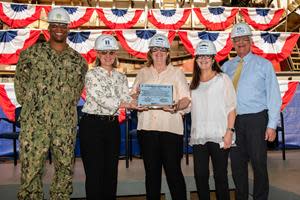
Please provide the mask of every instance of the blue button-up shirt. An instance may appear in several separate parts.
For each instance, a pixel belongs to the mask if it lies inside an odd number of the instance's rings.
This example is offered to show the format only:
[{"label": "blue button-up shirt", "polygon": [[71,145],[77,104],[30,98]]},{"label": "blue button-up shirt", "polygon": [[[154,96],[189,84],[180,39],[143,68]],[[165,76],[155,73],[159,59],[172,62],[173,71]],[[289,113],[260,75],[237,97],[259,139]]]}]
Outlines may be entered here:
[{"label": "blue button-up shirt", "polygon": [[[268,115],[269,119],[267,127],[271,128],[276,129],[277,123],[279,119],[280,114],[281,98],[278,81],[271,62],[250,52],[243,58],[244,62],[242,71],[240,77],[237,90],[237,114],[241,115],[242,114],[258,113],[264,110],[268,110]],[[238,64],[241,58],[238,56],[228,61],[222,66],[222,70],[229,75],[232,79]]]}]

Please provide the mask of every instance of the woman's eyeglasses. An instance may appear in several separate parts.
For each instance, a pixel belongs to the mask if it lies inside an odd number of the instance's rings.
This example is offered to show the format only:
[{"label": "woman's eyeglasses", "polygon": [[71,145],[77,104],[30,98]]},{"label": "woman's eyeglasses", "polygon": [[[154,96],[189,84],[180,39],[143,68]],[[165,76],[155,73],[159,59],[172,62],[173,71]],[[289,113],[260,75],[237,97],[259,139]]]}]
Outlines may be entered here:
[{"label": "woman's eyeglasses", "polygon": [[102,55],[107,55],[107,54],[111,55],[115,55],[116,53],[116,51],[100,51],[98,52]]},{"label": "woman's eyeglasses", "polygon": [[213,59],[213,56],[211,55],[198,55],[197,54],[196,59]]},{"label": "woman's eyeglasses", "polygon": [[167,48],[159,47],[154,47],[150,49],[152,53],[153,52],[158,52],[156,51],[164,52],[168,52],[168,49]]}]

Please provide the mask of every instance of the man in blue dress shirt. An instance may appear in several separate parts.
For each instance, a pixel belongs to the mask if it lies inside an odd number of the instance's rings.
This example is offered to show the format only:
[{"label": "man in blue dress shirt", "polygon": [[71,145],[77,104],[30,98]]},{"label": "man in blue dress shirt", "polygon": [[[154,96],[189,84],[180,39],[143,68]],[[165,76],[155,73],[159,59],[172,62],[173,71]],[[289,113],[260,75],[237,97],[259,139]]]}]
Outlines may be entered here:
[{"label": "man in blue dress shirt", "polygon": [[233,177],[236,188],[237,200],[243,200],[248,199],[248,161],[251,162],[254,174],[253,198],[256,200],[268,200],[269,184],[267,166],[267,141],[274,141],[276,135],[275,131],[280,114],[281,98],[278,82],[271,62],[261,57],[251,53],[251,29],[246,23],[239,23],[234,26],[231,33],[231,37],[234,47],[237,52],[237,56],[231,60],[227,61],[221,69],[231,77],[235,86],[237,95],[237,117],[235,122],[236,140],[237,146],[231,149],[231,164]]}]

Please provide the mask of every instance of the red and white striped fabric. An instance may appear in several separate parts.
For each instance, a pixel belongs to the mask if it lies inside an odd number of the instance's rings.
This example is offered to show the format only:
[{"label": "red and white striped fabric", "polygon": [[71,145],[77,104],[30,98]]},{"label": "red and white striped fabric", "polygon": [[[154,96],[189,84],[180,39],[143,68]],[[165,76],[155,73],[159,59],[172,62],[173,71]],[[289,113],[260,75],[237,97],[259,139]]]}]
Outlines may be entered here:
[{"label": "red and white striped fabric", "polygon": [[147,57],[147,53],[149,50],[149,43],[152,37],[157,33],[165,35],[169,40],[170,44],[171,44],[175,36],[176,31],[158,30],[123,30],[121,31],[115,31],[120,42],[122,46],[126,51],[132,55],[137,57],[146,59]]},{"label": "red and white striped fabric", "polygon": [[132,27],[137,23],[144,11],[141,9],[119,9],[101,8],[97,8],[96,11],[97,12],[100,19],[105,25],[112,29],[128,29]]},{"label": "red and white striped fabric", "polygon": [[152,9],[148,11],[148,20],[155,26],[160,29],[166,29],[177,30],[181,28],[181,27],[187,20],[190,15],[191,11],[191,9],[168,9],[164,10],[160,9]]},{"label": "red and white striped fabric", "polygon": [[8,83],[4,84],[0,83],[0,107],[8,119],[12,121],[15,121],[15,108],[19,106],[18,102],[17,102],[14,90],[14,86],[13,83]]},{"label": "red and white striped fabric", "polygon": [[[114,33],[112,31],[96,30],[91,30],[87,31],[70,31],[68,35],[67,42],[69,46],[79,53],[85,58],[88,63],[92,63],[95,61],[96,57],[96,51],[94,50],[94,46],[96,38],[102,34],[110,34]],[[47,41],[50,37],[48,30],[43,30],[43,33]]]},{"label": "red and white striped fabric", "polygon": [[227,28],[234,22],[236,14],[237,14],[238,10],[237,8],[223,7],[204,7],[202,8],[194,8],[193,10],[200,21],[208,30],[224,30]]},{"label": "red and white striped fabric", "polygon": [[11,28],[18,28],[25,27],[30,24],[40,19],[41,9],[42,11],[42,6],[33,5],[29,4],[18,4],[12,3],[0,2],[0,19]]},{"label": "red and white striped fabric", "polygon": [[218,62],[226,58],[232,48],[232,43],[228,33],[224,32],[210,32],[202,31],[204,32],[190,31],[179,31],[178,33],[180,38],[188,52],[193,55],[194,55],[197,44],[202,40],[208,40],[212,41],[215,45],[217,50],[217,54],[215,58]]},{"label": "red and white striped fabric", "polygon": [[39,30],[35,30],[22,29],[18,30],[0,30],[0,64],[16,64],[18,60],[20,52],[34,44],[37,40],[39,36],[41,31]]},{"label": "red and white striped fabric", "polygon": [[257,54],[271,61],[275,61],[278,62],[282,61],[288,57],[291,53],[293,49],[297,42],[300,35],[295,33],[272,32],[271,32],[253,32],[252,41],[253,39],[252,48],[253,53]]},{"label": "red and white striped fabric", "polygon": [[278,24],[284,12],[284,9],[280,9],[260,8],[242,8],[241,7],[240,12],[247,23],[253,27],[254,28],[260,30],[265,30],[274,26]]}]

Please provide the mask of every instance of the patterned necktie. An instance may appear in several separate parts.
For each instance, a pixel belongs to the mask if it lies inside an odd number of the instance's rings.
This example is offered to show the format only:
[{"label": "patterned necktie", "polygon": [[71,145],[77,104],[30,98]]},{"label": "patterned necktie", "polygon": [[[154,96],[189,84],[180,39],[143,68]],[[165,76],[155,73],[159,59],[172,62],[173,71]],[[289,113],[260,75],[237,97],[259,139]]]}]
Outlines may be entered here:
[{"label": "patterned necktie", "polygon": [[235,90],[237,90],[238,84],[240,77],[243,66],[243,61],[244,63],[243,59],[240,59],[239,63],[238,64],[232,80]]}]

